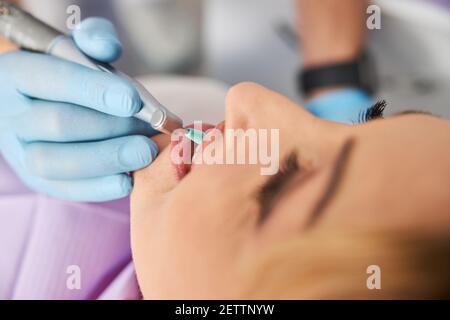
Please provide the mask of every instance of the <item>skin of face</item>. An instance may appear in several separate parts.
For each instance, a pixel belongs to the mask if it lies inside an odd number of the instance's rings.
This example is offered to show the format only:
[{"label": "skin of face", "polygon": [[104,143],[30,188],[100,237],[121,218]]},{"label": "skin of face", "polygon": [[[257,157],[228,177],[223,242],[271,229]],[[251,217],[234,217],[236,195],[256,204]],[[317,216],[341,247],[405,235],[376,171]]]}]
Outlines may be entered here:
[{"label": "skin of face", "polygon": [[[134,174],[135,185],[131,200],[131,223],[133,256],[140,286],[145,299],[224,299],[237,297],[248,281],[241,271],[241,266],[274,245],[301,235],[306,229],[306,224],[330,182],[343,146],[351,140],[353,145],[334,193],[310,229],[349,232],[401,231],[431,233],[449,229],[450,221],[448,192],[450,185],[450,122],[426,115],[401,115],[352,126],[342,125],[318,119],[283,96],[251,83],[243,83],[232,88],[227,95],[225,129],[280,129],[280,160],[293,153],[297,155],[301,172],[309,173],[309,178],[289,186],[276,203],[262,224],[259,219],[260,209],[256,194],[270,177],[260,175],[260,165],[195,165],[189,174],[180,180],[170,160],[170,150],[166,147],[151,166]],[[154,139],[162,149],[169,144],[168,137],[159,136]]]}]

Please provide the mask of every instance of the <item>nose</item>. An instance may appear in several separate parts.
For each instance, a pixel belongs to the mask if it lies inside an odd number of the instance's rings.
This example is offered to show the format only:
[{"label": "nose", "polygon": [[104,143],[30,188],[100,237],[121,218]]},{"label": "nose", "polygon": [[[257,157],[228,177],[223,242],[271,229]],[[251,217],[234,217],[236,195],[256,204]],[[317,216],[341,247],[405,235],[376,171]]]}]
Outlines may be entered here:
[{"label": "nose", "polygon": [[278,129],[280,139],[279,144],[280,156],[284,156],[294,150],[298,152],[302,161],[317,162],[324,156],[332,151],[334,146],[339,147],[345,139],[348,126],[327,121],[316,117],[300,106],[283,96],[256,84],[250,83],[242,83],[231,88],[228,93],[226,103],[226,129]]},{"label": "nose", "polygon": [[269,90],[259,85],[252,83],[242,83],[232,87],[227,94],[226,103],[226,120],[227,128],[264,128],[279,127],[281,122],[286,123],[290,122],[287,116],[294,114],[297,121],[301,118],[305,121],[309,121],[315,117],[304,109],[299,107],[287,98],[275,92]]}]

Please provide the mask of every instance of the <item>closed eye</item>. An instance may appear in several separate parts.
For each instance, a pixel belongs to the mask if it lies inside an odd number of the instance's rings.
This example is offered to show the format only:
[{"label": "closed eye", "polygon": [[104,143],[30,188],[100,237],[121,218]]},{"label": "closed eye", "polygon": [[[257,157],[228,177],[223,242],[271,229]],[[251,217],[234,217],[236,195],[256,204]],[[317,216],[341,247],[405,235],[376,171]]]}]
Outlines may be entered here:
[{"label": "closed eye", "polygon": [[292,152],[283,161],[278,172],[274,175],[270,177],[268,181],[262,186],[258,192],[256,197],[260,207],[259,224],[263,223],[267,218],[280,197],[283,193],[286,186],[297,176],[301,170],[296,153]]},{"label": "closed eye", "polygon": [[[360,113],[358,123],[365,123],[373,120],[380,119],[384,119],[384,115],[385,109],[389,106],[385,100],[380,100],[372,106],[366,110],[365,110]],[[405,111],[398,112],[392,115],[394,116],[398,116],[414,114],[419,115],[426,115],[435,117],[439,118],[440,117],[431,113],[432,112],[417,110],[407,110]]]}]

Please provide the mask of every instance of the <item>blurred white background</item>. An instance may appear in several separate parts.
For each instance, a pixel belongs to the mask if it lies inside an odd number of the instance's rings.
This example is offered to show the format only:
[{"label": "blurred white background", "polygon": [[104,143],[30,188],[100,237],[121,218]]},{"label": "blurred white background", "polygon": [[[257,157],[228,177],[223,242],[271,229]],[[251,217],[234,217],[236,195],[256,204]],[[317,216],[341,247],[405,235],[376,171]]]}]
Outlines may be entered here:
[{"label": "blurred white background", "polygon": [[[61,28],[65,27],[66,9],[69,4],[78,3],[82,10],[82,18],[94,15],[106,17],[115,21],[120,30],[120,35],[125,45],[125,53],[118,66],[135,75],[167,73],[176,73],[204,75],[223,81],[229,85],[242,81],[256,81],[301,102],[301,98],[296,89],[295,76],[301,66],[301,58],[297,52],[295,40],[295,19],[294,0],[80,0],[76,1],[60,0],[25,0],[26,5],[35,14]],[[390,111],[395,112],[406,109],[424,109],[450,118],[450,23],[450,0],[374,0],[382,9],[382,29],[370,31],[369,46],[376,58],[380,77],[381,90],[377,96],[387,99],[391,106]]]}]

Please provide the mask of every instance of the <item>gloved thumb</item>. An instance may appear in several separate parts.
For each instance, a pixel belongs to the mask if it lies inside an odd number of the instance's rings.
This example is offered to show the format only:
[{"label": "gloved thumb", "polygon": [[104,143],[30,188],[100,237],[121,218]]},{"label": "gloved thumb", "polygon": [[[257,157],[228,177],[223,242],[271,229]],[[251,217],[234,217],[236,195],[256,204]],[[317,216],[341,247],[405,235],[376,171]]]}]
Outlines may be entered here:
[{"label": "gloved thumb", "polygon": [[373,105],[373,98],[362,90],[358,89],[346,88],[348,89],[339,89],[319,96],[312,99],[306,103],[306,109],[319,118],[346,124],[353,124],[360,123],[365,111]]},{"label": "gloved thumb", "polygon": [[79,24],[73,33],[73,38],[77,45],[84,53],[93,58],[100,61],[109,63],[118,59],[122,52],[122,46],[114,26],[109,20],[97,17],[92,17],[86,19]]}]

